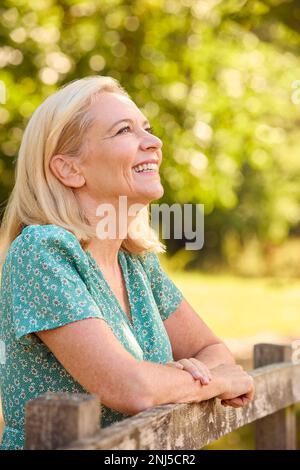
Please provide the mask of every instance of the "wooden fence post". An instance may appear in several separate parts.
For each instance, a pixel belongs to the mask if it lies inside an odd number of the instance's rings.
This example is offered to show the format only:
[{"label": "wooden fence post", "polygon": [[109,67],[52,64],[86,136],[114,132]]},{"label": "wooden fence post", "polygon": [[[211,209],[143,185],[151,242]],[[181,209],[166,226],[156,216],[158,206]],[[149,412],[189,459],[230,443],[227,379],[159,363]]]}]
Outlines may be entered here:
[{"label": "wooden fence post", "polygon": [[99,401],[96,396],[87,394],[55,393],[47,392],[39,397],[26,403],[25,442],[25,449],[32,450],[48,450],[61,447],[79,439],[93,435],[100,428],[100,417],[101,409]]},{"label": "wooden fence post", "polygon": [[[291,405],[255,422],[255,441],[257,450],[296,450],[296,421],[295,406]],[[291,346],[287,345],[263,344],[256,344],[254,347],[254,368],[265,366],[271,364],[283,362],[291,362],[291,355],[292,353]],[[278,387],[284,387],[291,385],[287,384],[278,383]]]}]

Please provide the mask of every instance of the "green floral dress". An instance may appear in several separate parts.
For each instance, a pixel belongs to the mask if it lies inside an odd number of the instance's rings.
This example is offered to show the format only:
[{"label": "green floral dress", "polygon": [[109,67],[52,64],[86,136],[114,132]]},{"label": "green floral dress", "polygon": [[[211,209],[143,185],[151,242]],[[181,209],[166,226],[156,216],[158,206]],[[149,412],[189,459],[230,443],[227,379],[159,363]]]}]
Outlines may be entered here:
[{"label": "green floral dress", "polygon": [[[69,374],[43,342],[33,332],[51,329],[86,318],[100,318],[105,320],[115,335],[123,345],[136,359],[150,361],[157,363],[165,363],[173,360],[171,345],[163,322],[179,305],[183,297],[181,292],[162,269],[156,254],[151,252],[143,255],[132,255],[119,250],[118,257],[127,289],[130,304],[132,321],[129,320],[102,274],[99,266],[88,251],[84,251],[76,237],[69,231],[58,225],[32,225],[25,227],[20,235],[12,242],[4,262],[1,281],[1,299],[0,341],[2,354],[0,356],[0,376],[2,404],[5,426],[0,449],[24,449],[24,411],[26,402],[48,391],[57,392],[88,393],[85,389]],[[105,427],[129,416],[102,405],[101,427]]]}]

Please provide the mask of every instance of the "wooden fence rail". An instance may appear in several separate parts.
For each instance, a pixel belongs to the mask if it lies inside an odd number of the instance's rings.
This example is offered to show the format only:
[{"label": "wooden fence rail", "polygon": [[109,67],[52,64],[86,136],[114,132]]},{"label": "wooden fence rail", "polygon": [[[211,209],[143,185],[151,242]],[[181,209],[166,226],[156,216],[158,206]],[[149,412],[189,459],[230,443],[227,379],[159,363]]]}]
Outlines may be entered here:
[{"label": "wooden fence rail", "polygon": [[283,345],[259,344],[254,347],[254,369],[249,373],[254,377],[256,391],[254,400],[248,405],[242,408],[223,407],[216,398],[200,403],[157,406],[103,429],[99,429],[101,407],[96,397],[86,394],[45,394],[27,403],[26,410],[26,449],[111,450],[158,450],[179,449],[192,450],[199,449],[232,431],[252,422],[256,421],[256,449],[296,449],[296,421],[294,405],[300,401],[300,364],[291,363],[291,347]]}]

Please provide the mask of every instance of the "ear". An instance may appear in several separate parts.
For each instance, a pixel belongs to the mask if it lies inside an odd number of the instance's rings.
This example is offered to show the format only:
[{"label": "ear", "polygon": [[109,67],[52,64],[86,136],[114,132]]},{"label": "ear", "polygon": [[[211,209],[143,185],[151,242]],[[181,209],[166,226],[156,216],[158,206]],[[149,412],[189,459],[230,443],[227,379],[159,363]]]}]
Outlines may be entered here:
[{"label": "ear", "polygon": [[60,181],[67,187],[78,188],[82,187],[85,183],[85,179],[81,172],[79,167],[76,161],[76,157],[67,155],[58,154],[53,156],[50,161],[49,166],[52,172],[56,177]]}]

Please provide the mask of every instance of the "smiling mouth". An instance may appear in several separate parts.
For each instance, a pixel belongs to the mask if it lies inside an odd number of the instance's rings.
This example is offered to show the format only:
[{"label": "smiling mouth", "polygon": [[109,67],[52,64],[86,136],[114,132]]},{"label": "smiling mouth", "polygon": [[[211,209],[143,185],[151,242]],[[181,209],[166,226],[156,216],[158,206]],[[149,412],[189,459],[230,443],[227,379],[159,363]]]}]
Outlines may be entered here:
[{"label": "smiling mouth", "polygon": [[154,163],[146,163],[148,164],[138,165],[134,167],[133,166],[133,171],[137,173],[157,173],[158,171],[158,164]]}]

